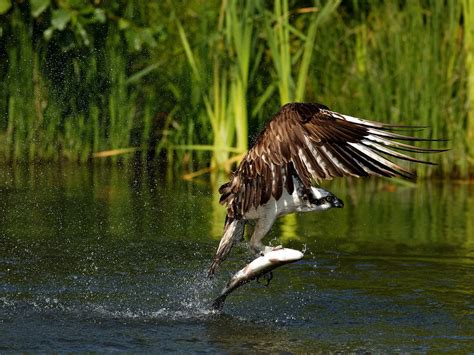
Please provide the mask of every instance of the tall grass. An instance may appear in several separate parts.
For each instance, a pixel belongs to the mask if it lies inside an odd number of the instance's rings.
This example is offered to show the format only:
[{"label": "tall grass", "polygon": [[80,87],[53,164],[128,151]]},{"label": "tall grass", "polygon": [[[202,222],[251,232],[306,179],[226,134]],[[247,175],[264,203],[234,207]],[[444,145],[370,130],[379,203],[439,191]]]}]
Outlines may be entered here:
[{"label": "tall grass", "polygon": [[[263,10],[264,15],[264,26],[267,43],[271,54],[271,58],[275,71],[275,81],[277,82],[281,105],[289,102],[298,101],[303,101],[305,97],[310,66],[312,57],[315,50],[314,44],[316,37],[318,27],[327,20],[338,7],[340,0],[334,0],[326,1],[322,7],[318,1],[313,8],[306,9],[296,9],[293,11],[304,10],[310,11],[311,14],[307,20],[307,31],[303,32],[297,29],[290,21],[291,14],[289,7],[288,0],[275,0],[273,11]],[[295,49],[294,43],[298,44]]]},{"label": "tall grass", "polygon": [[[370,1],[366,2],[314,1],[302,7],[292,0],[254,1],[222,0],[216,4],[191,1],[186,3],[129,1],[125,4],[96,4],[83,18],[68,23],[49,40],[45,34],[58,2],[38,17],[31,16],[27,3],[15,3],[7,14],[0,15],[0,90],[0,156],[2,161],[67,160],[85,162],[96,156],[106,156],[115,161],[166,156],[170,165],[192,170],[207,167],[214,169],[228,167],[233,155],[239,155],[248,148],[249,141],[281,104],[293,101],[316,101],[352,115],[377,120],[431,126],[426,136],[448,138],[452,151],[435,157],[441,169],[417,167],[419,175],[427,176],[436,172],[448,176],[466,177],[473,173],[474,160],[473,41],[473,5],[471,0],[448,1],[420,0],[393,2]],[[91,13],[102,19],[91,25]]]},{"label": "tall grass", "polygon": [[[110,150],[136,145],[141,148],[142,143],[147,140],[153,118],[150,112],[155,103],[149,100],[143,99],[144,93],[150,94],[146,87],[141,88],[133,87],[128,81],[130,62],[123,37],[113,25],[101,28],[107,35],[103,41],[100,37],[90,48],[62,49],[58,43],[42,43],[24,10],[17,6],[10,15],[10,32],[8,36],[15,40],[2,44],[6,50],[7,63],[5,77],[2,87],[7,98],[0,102],[0,108],[3,131],[0,152],[3,161],[68,160],[82,162],[89,161],[95,151]],[[111,157],[114,161],[121,158]]]},{"label": "tall grass", "polygon": [[[235,0],[223,0],[216,23],[216,31],[217,37],[207,43],[208,58],[197,58],[196,52],[191,46],[188,39],[189,35],[177,17],[175,19],[183,48],[194,78],[195,85],[201,88],[202,99],[213,133],[213,146],[207,146],[203,144],[193,145],[187,145],[186,148],[209,150],[213,151],[211,167],[221,167],[229,160],[231,152],[244,153],[248,146],[248,124],[247,93],[250,77],[251,59],[256,49],[256,38],[253,33],[254,27],[254,20],[257,1],[242,2]],[[206,72],[210,73],[210,81],[202,77]]]},{"label": "tall grass", "polygon": [[[430,1],[427,9],[421,3],[407,2],[403,11],[395,4],[376,9],[374,16],[393,16],[388,26],[375,18],[368,30],[373,33],[378,43],[385,41],[392,44],[382,48],[369,45],[367,49],[368,69],[364,76],[365,90],[361,93],[374,98],[375,118],[386,117],[393,122],[406,122],[430,126],[430,138],[451,137],[453,153],[438,156],[444,171],[467,172],[466,159],[452,159],[452,155],[465,158],[465,146],[462,142],[464,134],[465,121],[462,116],[464,110],[462,106],[465,99],[463,57],[462,37],[461,29],[458,24],[461,19],[461,5],[457,2],[448,2],[444,4],[437,1]],[[429,172],[426,165],[418,168],[419,175],[425,175]]]},{"label": "tall grass", "polygon": [[14,161],[18,157],[29,157],[35,150],[35,143],[32,136],[36,130],[35,123],[35,101],[39,99],[35,95],[33,76],[33,67],[36,71],[37,55],[33,49],[31,38],[30,28],[21,19],[19,10],[15,9],[15,13],[12,16],[11,26],[18,36],[18,46],[12,46],[7,49],[7,55],[9,64],[7,71],[5,83],[6,88],[11,94],[7,96],[6,107],[4,110],[8,113],[3,116],[6,121],[6,129],[3,134],[3,154],[6,160]]},{"label": "tall grass", "polygon": [[[333,48],[333,52],[322,50],[314,63],[318,70],[319,83],[314,80],[312,97],[321,96],[331,108],[365,118],[404,124],[425,125],[432,127],[423,135],[432,138],[446,138],[452,140],[447,144],[454,149],[450,153],[437,155],[432,160],[441,164],[441,170],[423,166],[416,167],[418,175],[425,176],[436,172],[456,176],[468,176],[467,144],[465,140],[466,126],[466,91],[465,50],[463,46],[462,10],[460,2],[417,1],[380,3],[375,1],[362,4],[354,0],[352,8],[353,16],[340,11],[330,27],[320,33],[319,43],[325,43],[320,49]],[[352,29],[347,31],[347,25]]]}]

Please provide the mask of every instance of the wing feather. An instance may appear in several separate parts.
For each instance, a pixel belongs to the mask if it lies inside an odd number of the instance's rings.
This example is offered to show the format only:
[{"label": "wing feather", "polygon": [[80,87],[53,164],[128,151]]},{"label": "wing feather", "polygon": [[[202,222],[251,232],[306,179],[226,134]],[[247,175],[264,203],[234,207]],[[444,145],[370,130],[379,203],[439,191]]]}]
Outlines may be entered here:
[{"label": "wing feather", "polygon": [[340,159],[350,172],[349,175],[357,177],[366,177],[369,175],[357,159],[349,154],[348,151],[343,147],[347,145],[345,143],[344,146],[337,144],[332,147],[334,152],[337,157],[338,155]]},{"label": "wing feather", "polygon": [[321,166],[318,162],[317,160],[318,154],[317,148],[311,143],[309,139],[305,139],[307,140],[307,153],[308,151],[307,158],[311,166],[311,170],[310,172],[312,176],[321,176],[322,179],[326,174]]},{"label": "wing feather", "polygon": [[272,184],[272,196],[277,200],[281,197],[282,193],[282,187],[281,170],[280,166],[276,165],[272,167],[272,179],[273,177]]},{"label": "wing feather", "polygon": [[291,162],[286,169],[286,184],[285,186],[289,194],[292,194],[294,190],[293,175],[292,171],[294,170],[294,169]]},{"label": "wing feather", "polygon": [[395,172],[390,171],[391,169],[380,165],[378,161],[368,156],[363,152],[358,152],[355,148],[351,146],[347,146],[346,149],[350,153],[358,156],[358,160],[368,175],[373,175],[381,177],[393,177],[397,175],[393,173]]}]

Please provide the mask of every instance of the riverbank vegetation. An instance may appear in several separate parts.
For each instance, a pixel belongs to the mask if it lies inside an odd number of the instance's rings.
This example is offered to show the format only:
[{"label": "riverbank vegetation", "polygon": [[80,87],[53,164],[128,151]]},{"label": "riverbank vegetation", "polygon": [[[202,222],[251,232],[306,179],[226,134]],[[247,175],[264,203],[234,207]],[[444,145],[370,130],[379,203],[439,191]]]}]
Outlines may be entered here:
[{"label": "riverbank vegetation", "polygon": [[419,176],[438,175],[466,178],[474,173],[474,67],[473,62],[474,0],[443,1],[433,0],[393,1],[323,1],[261,0],[247,1],[227,0],[174,2],[166,1],[0,0],[0,162],[70,161],[82,163],[93,160],[118,162],[132,159],[167,161],[172,167],[188,170],[229,168],[247,148],[263,125],[282,104],[291,101],[313,101],[323,103],[335,110],[360,117],[389,122],[431,126],[423,133],[426,137],[450,139],[451,152],[435,156],[439,169],[417,167]]}]

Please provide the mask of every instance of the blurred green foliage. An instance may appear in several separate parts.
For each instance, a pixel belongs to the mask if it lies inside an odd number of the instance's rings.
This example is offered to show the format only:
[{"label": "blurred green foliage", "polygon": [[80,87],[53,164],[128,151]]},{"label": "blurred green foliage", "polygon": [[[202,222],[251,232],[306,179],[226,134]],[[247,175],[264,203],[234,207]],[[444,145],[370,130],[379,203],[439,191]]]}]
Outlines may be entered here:
[{"label": "blurred green foliage", "polygon": [[420,0],[393,2],[361,1],[229,0],[154,1],[68,0],[0,0],[0,161],[89,161],[99,152],[113,161],[134,159],[166,161],[175,168],[192,170],[208,166],[227,167],[232,156],[243,151],[282,103],[293,100],[321,102],[338,111],[370,119],[432,126],[427,136],[449,138],[452,151],[434,158],[441,165],[440,169],[417,168],[420,175],[429,175],[435,172],[448,176],[466,177],[473,173],[474,158],[470,140],[474,137],[473,90],[474,71],[471,56],[473,0],[452,1]]}]

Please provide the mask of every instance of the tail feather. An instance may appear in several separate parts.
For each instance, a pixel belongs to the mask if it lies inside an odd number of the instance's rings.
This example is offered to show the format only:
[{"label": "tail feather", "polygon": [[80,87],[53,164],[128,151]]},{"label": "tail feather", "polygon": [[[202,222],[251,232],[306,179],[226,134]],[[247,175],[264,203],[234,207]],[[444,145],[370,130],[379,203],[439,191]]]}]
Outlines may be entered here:
[{"label": "tail feather", "polygon": [[243,237],[245,222],[241,220],[235,220],[227,219],[224,229],[224,233],[217,250],[213,261],[208,271],[208,277],[211,278],[215,273],[217,269],[222,262],[227,256],[236,242],[240,241]]}]

